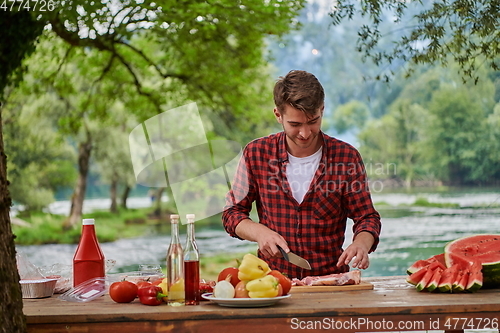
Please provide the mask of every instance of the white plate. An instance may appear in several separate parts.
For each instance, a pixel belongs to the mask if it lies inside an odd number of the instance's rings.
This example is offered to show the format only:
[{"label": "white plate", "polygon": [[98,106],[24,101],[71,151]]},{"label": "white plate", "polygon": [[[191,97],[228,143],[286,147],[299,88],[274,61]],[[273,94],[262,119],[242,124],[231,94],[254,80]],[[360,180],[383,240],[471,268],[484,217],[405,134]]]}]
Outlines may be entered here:
[{"label": "white plate", "polygon": [[287,295],[270,298],[218,298],[214,297],[212,293],[206,293],[201,296],[205,299],[216,303],[219,305],[229,307],[262,307],[269,306],[273,305],[281,300],[288,298],[292,295],[287,293]]}]

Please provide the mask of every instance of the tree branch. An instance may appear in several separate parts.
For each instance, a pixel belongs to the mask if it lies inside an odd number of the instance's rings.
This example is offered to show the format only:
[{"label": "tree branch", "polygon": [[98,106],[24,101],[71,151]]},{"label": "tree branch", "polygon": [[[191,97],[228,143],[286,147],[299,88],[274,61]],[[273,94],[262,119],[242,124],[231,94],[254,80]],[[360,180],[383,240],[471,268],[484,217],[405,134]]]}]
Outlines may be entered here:
[{"label": "tree branch", "polygon": [[184,75],[175,74],[169,73],[163,73],[160,67],[146,55],[143,51],[138,49],[134,46],[129,44],[122,41],[117,41],[117,44],[123,45],[129,48],[139,55],[150,65],[153,66],[160,76],[164,78],[176,78],[184,81],[188,80],[188,77]]},{"label": "tree branch", "polygon": [[144,91],[142,87],[142,85],[139,79],[131,66],[119,53],[115,52],[115,55],[126,68],[131,75],[133,79],[133,82],[139,94],[144,96],[151,100],[151,101],[158,111],[158,113],[161,113],[160,104],[152,94]]}]

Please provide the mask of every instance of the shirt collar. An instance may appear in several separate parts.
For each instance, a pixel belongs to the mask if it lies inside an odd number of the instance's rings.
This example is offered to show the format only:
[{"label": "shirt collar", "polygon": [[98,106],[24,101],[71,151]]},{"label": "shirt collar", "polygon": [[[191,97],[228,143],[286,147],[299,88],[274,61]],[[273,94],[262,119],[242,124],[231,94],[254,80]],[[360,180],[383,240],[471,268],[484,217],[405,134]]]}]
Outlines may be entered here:
[{"label": "shirt collar", "polygon": [[286,136],[285,132],[281,132],[278,143],[278,158],[280,163],[288,163],[288,155],[286,147]]},{"label": "shirt collar", "polygon": [[[278,159],[280,163],[288,163],[288,153],[286,147],[286,136],[285,132],[280,132],[280,136],[278,142]],[[320,130],[320,135],[323,142],[322,161],[327,155],[327,149],[326,145],[325,134],[321,131]]]}]

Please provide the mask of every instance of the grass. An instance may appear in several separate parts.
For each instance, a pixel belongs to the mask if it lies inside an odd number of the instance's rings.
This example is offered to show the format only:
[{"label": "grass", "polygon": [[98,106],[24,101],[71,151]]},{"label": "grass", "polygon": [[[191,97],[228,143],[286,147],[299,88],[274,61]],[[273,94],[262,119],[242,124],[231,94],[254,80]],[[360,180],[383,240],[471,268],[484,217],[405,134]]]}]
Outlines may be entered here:
[{"label": "grass", "polygon": [[[148,207],[140,209],[122,209],[116,214],[106,211],[94,211],[90,214],[84,214],[81,218],[95,218],[97,227],[96,231],[100,242],[110,242],[125,238],[130,238],[155,232],[159,228],[166,233],[170,232],[168,221],[160,222],[147,218],[153,209]],[[66,230],[63,225],[67,217],[43,212],[31,212],[17,216],[31,225],[27,227],[12,225],[13,232],[16,237],[15,242],[19,245],[68,244],[77,244],[81,234],[81,223]],[[245,253],[221,253],[205,257],[202,252],[200,263],[200,276],[207,280],[217,280],[219,272],[225,268],[238,265],[237,260],[241,260]],[[197,221],[197,225],[209,226],[214,225],[220,225],[220,215]],[[249,251],[255,254],[258,246],[254,250]]]},{"label": "grass", "polygon": [[[219,272],[228,267],[238,267],[238,260],[241,261],[242,257],[247,253],[241,253],[237,254],[233,253],[223,253],[212,256],[206,257],[202,255],[200,261],[200,277],[207,280],[212,280],[217,281],[217,279]],[[257,251],[253,251],[254,254]]]},{"label": "grass", "polygon": [[436,203],[430,202],[425,198],[420,198],[422,197],[418,198],[417,198],[413,204],[413,206],[426,207],[448,208],[460,208],[460,205],[456,203]]},{"label": "grass", "polygon": [[[64,224],[67,217],[43,212],[31,212],[18,215],[23,220],[29,223],[28,227],[12,225],[13,232],[16,237],[15,242],[20,245],[63,244],[74,244],[78,243],[81,233],[81,223],[65,229]],[[116,214],[104,211],[95,211],[90,214],[84,214],[81,218],[95,218],[97,226],[96,230],[99,240],[103,242],[110,242],[122,238],[127,238],[132,237],[146,233],[150,226],[147,222],[147,217],[151,209],[127,209],[121,210]],[[136,221],[142,219],[145,223],[128,223],[131,221]]]}]

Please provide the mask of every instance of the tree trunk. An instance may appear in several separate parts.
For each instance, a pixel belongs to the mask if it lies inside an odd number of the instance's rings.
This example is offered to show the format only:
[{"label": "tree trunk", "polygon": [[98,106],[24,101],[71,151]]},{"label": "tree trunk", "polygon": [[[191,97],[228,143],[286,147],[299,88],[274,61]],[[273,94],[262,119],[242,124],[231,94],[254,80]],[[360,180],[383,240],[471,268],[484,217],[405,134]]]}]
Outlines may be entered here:
[{"label": "tree trunk", "polygon": [[77,182],[71,201],[71,208],[70,215],[66,223],[66,227],[72,227],[78,223],[81,220],[86,189],[88,172],[89,171],[90,159],[92,147],[92,140],[89,131],[86,131],[86,141],[79,144],[78,155],[78,177]]},{"label": "tree trunk", "polygon": [[110,197],[111,199],[110,212],[115,214],[118,213],[117,200],[117,196],[118,178],[116,172],[114,172],[112,178],[110,188]]},{"label": "tree trunk", "polygon": [[19,283],[20,277],[17,269],[14,236],[12,232],[9,213],[11,204],[11,199],[8,187],[6,164],[7,157],[5,156],[2,131],[1,108],[0,111],[0,255],[0,293],[0,328],[2,333],[17,333],[26,332],[26,320],[22,310],[23,304],[21,288]]},{"label": "tree trunk", "polygon": [[121,207],[125,209],[127,209],[127,200],[131,190],[131,187],[127,185],[126,185],[122,194],[121,201]]},{"label": "tree trunk", "polygon": [[161,217],[162,213],[161,204],[161,198],[165,189],[166,188],[158,188],[155,192],[154,211],[154,216],[159,217]]}]

